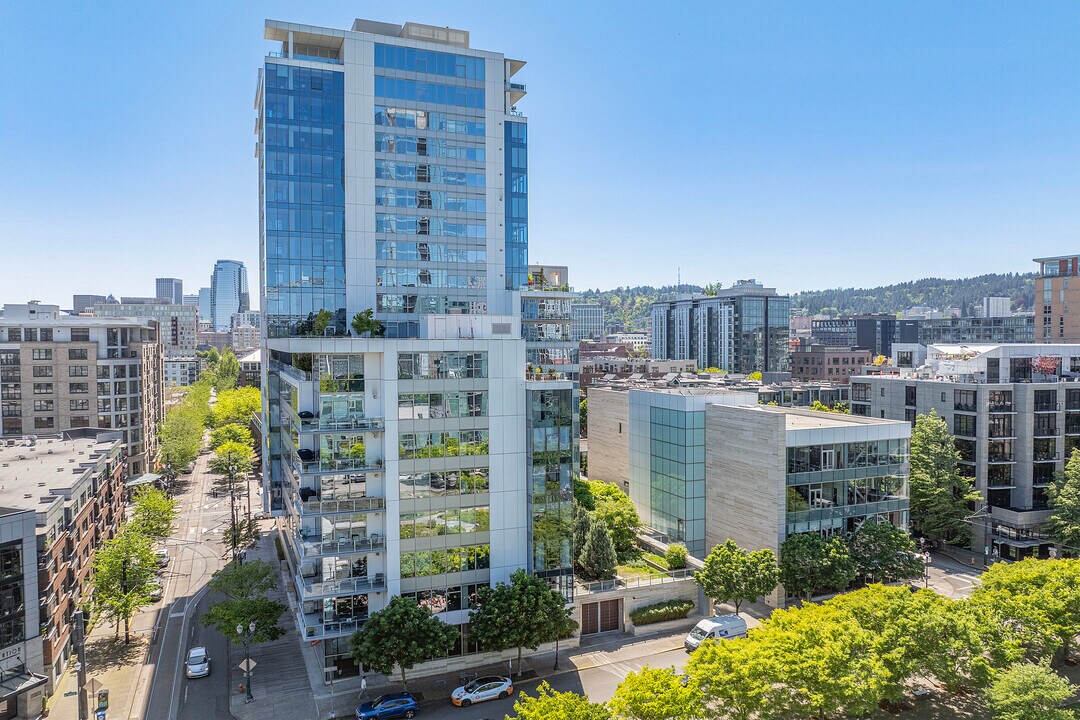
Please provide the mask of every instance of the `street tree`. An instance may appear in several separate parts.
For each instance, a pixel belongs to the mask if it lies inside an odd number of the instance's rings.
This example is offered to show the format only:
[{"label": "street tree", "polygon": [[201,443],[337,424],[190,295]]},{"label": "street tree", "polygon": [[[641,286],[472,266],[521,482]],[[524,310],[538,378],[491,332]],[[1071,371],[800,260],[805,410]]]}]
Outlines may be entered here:
[{"label": "street tree", "polygon": [[618,686],[608,706],[614,718],[618,720],[695,720],[704,716],[703,698],[700,690],[693,682],[686,682],[670,668],[659,668],[646,667],[628,674]]},{"label": "street tree", "polygon": [[546,581],[520,568],[512,574],[509,583],[497,583],[495,587],[483,586],[478,591],[474,609],[470,611],[469,630],[470,638],[486,651],[500,651],[516,648],[518,673],[520,673],[523,649],[536,650],[543,642],[552,642],[569,624],[572,608],[567,608],[564,596],[549,586]]},{"label": "street tree", "polygon": [[240,369],[239,362],[231,348],[226,348],[222,353],[210,372],[210,380],[215,390],[219,393],[231,390],[236,387]]},{"label": "street tree", "polygon": [[789,535],[782,545],[779,562],[779,580],[787,594],[808,600],[817,589],[846,590],[855,579],[856,570],[847,545],[840,536],[825,538],[816,533]]},{"label": "street tree", "polygon": [[249,599],[265,595],[277,587],[278,581],[278,569],[266,561],[256,560],[242,564],[236,563],[230,563],[213,574],[209,584],[212,588],[234,599]]},{"label": "street tree", "polygon": [[1015,664],[1001,672],[985,692],[985,700],[992,712],[995,720],[1072,720],[1077,716],[1071,711],[1060,706],[1072,697],[1077,689],[1045,663],[1036,664],[1024,662]]},{"label": "street tree", "polygon": [[867,519],[856,531],[848,536],[848,540],[851,556],[855,563],[857,575],[869,583],[878,582],[894,582],[919,577],[924,573],[924,565],[913,541],[907,533],[886,521],[871,519]]},{"label": "street tree", "polygon": [[[248,598],[238,598],[223,600],[212,605],[200,620],[204,625],[213,627],[231,642],[237,644],[246,641],[250,643],[261,643],[272,642],[285,634],[286,630],[279,626],[279,621],[288,609],[283,603],[261,595]],[[237,627],[248,628],[251,622],[255,622],[255,632],[250,634],[246,632],[242,636],[236,632]]]},{"label": "street tree", "polygon": [[392,675],[395,666],[399,667],[403,690],[407,688],[406,672],[419,663],[445,655],[450,651],[459,635],[459,630],[444,623],[433,615],[427,607],[422,607],[414,600],[401,596],[394,596],[385,608],[371,615],[362,628],[353,635],[351,641],[352,653],[358,664],[366,665],[383,675]]},{"label": "street tree", "polygon": [[592,520],[585,544],[579,558],[579,567],[582,577],[588,580],[607,580],[615,577],[617,557],[616,551],[606,524],[601,520]]},{"label": "street tree", "polygon": [[[236,498],[238,487],[238,480],[243,479],[253,469],[254,455],[252,447],[230,440],[220,445],[209,463],[210,471],[220,476],[213,484],[215,492],[219,490],[227,492],[230,500],[230,521],[226,529],[225,536],[226,545],[230,548],[233,560],[236,560],[240,552],[251,546],[258,539],[257,528],[249,518],[242,518],[237,511]],[[245,480],[244,485],[249,486]]]},{"label": "street tree", "polygon": [[141,608],[150,604],[150,587],[155,578],[157,561],[151,540],[143,534],[123,528],[118,536],[105,542],[94,556],[92,581],[94,590],[93,601],[99,612],[105,617],[116,622],[116,632],[119,633],[119,623],[123,621],[125,644],[130,643],[130,620]]},{"label": "street tree", "polygon": [[259,389],[252,387],[238,387],[218,394],[212,410],[212,424],[215,428],[231,423],[246,426],[250,423],[252,415],[261,410],[261,395]]},{"label": "street tree", "polygon": [[910,512],[913,529],[930,540],[967,546],[971,539],[971,528],[967,520],[969,503],[979,500],[979,494],[973,490],[972,479],[958,474],[960,456],[946,422],[932,409],[929,415],[919,415],[911,434],[910,449]]},{"label": "street tree", "polygon": [[1080,451],[1074,449],[1060,477],[1048,489],[1048,505],[1052,512],[1043,527],[1053,540],[1063,547],[1070,556],[1080,554]]},{"label": "street tree", "polygon": [[166,538],[172,534],[178,515],[177,502],[164,491],[158,488],[150,486],[144,486],[135,492],[132,499],[132,516],[126,527],[128,531],[138,532],[152,539]]},{"label": "street tree", "polygon": [[221,445],[226,442],[236,442],[250,447],[253,446],[253,438],[249,429],[242,425],[234,423],[228,423],[212,430],[210,436],[210,446],[211,450],[215,450]]},{"label": "street tree", "polygon": [[770,594],[777,586],[779,574],[775,556],[771,550],[746,551],[729,538],[725,543],[714,547],[704,561],[703,569],[694,573],[695,580],[704,593],[717,605],[729,602],[733,603],[737,614],[742,601],[755,602],[759,597]]},{"label": "street tree", "polygon": [[590,702],[585,695],[573,692],[556,692],[545,680],[537,689],[537,694],[533,697],[522,692],[514,704],[514,713],[519,720],[612,720],[612,716],[603,704]]}]

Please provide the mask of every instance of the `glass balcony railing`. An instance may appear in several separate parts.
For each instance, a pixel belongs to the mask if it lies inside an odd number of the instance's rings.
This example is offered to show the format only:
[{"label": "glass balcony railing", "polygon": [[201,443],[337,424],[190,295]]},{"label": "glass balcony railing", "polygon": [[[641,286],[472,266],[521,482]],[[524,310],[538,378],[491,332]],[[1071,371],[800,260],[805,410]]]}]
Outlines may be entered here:
[{"label": "glass balcony railing", "polygon": [[330,538],[323,536],[306,536],[299,533],[294,536],[297,548],[304,557],[333,556],[381,551],[385,549],[385,538],[378,535],[358,535],[346,537]]},{"label": "glass balcony railing", "polygon": [[300,613],[298,617],[299,624],[306,639],[316,639],[347,636],[363,627],[367,617],[343,617],[339,619],[326,618],[322,613],[305,614]]},{"label": "glass balcony railing", "polygon": [[385,509],[385,499],[378,497],[363,497],[357,498],[320,500],[313,497],[305,501],[298,495],[294,495],[294,505],[302,515],[310,515],[378,511]]},{"label": "glass balcony railing", "polygon": [[385,577],[381,572],[372,576],[364,577],[352,577],[314,581],[304,580],[299,586],[303,601],[329,597],[353,595],[384,590],[386,585]]}]

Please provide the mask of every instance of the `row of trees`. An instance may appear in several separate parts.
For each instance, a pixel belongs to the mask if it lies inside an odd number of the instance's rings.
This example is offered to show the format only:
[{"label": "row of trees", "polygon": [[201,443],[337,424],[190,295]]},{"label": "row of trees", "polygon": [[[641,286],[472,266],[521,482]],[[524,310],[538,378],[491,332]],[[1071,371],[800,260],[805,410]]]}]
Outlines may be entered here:
[{"label": "row of trees", "polygon": [[996,564],[983,575],[983,582],[967,600],[950,600],[932,591],[873,585],[815,604],[777,611],[744,639],[704,643],[692,656],[682,678],[669,669],[646,668],[626,677],[608,704],[592,703],[576,693],[555,693],[543,685],[535,697],[522,696],[514,707],[519,719],[584,718],[591,720],[660,720],[826,718],[869,714],[881,705],[901,701],[914,680],[931,680],[953,691],[978,688],[996,718],[1064,720],[1072,715],[1058,708],[1076,690],[1052,670],[1053,659],[1062,659],[1071,639],[1080,632],[1080,560],[1028,560],[1013,564]]},{"label": "row of trees", "polygon": [[209,401],[211,390],[211,383],[205,379],[201,379],[186,390],[181,400],[169,408],[159,430],[159,461],[165,473],[171,479],[195,460],[199,453],[203,433],[209,420]]},{"label": "row of trees", "polygon": [[[544,580],[519,569],[511,577],[510,583],[499,583],[494,587],[483,586],[470,600],[469,641],[478,645],[481,650],[493,652],[516,649],[519,673],[523,649],[536,650],[541,644],[572,635],[578,624],[571,618],[572,606],[568,607],[562,594],[551,588]],[[390,675],[398,668],[403,688],[407,687],[407,671],[419,663],[447,655],[460,638],[460,629],[444,623],[432,614],[430,608],[408,597],[394,596],[384,609],[373,614],[351,640],[352,653],[357,661],[384,675]]]},{"label": "row of trees", "polygon": [[[225,493],[230,501],[230,519],[223,538],[233,561],[239,561],[242,553],[256,543],[259,538],[258,523],[251,516],[250,484],[247,475],[252,472],[256,462],[253,438],[248,424],[253,413],[257,413],[261,407],[261,395],[258,389],[251,387],[241,387],[219,393],[211,412],[212,429],[210,435],[210,448],[215,452],[209,463],[209,470],[216,475],[212,487],[214,493]],[[247,514],[241,514],[237,507],[238,494],[242,488],[247,494]]]},{"label": "row of trees", "polygon": [[883,521],[867,520],[854,532],[846,536],[824,537],[816,533],[792,535],[784,541],[779,561],[771,550],[747,551],[730,539],[712,549],[694,578],[705,594],[717,604],[732,603],[737,613],[742,602],[753,602],[772,593],[781,583],[788,595],[809,599],[817,591],[844,591],[856,582],[896,582],[921,576],[924,571],[923,563],[907,533]]},{"label": "row of trees", "polygon": [[158,564],[153,545],[172,534],[178,512],[175,501],[157,487],[145,486],[134,494],[131,518],[122,525],[116,537],[106,541],[95,555],[93,563],[93,608],[101,617],[116,623],[116,632],[118,637],[120,622],[124,624],[124,644],[130,643],[129,621],[139,610],[152,602],[151,590],[155,583]]},{"label": "row of trees", "polygon": [[212,346],[209,350],[196,352],[198,356],[205,361],[207,366],[200,378],[205,380],[212,385],[216,392],[223,392],[235,388],[238,381],[240,369],[239,362],[231,348],[226,348],[220,353]]}]

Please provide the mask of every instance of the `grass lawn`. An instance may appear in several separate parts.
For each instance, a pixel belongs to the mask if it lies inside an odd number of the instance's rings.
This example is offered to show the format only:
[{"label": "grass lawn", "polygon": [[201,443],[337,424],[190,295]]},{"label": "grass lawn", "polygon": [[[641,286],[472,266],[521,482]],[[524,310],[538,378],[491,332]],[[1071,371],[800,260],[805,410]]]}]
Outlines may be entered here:
[{"label": "grass lawn", "polygon": [[647,564],[644,560],[639,557],[630,560],[625,563],[617,565],[617,573],[619,577],[626,579],[649,577],[663,577],[664,573]]},{"label": "grass lawn", "polygon": [[662,556],[648,552],[642,552],[642,557],[658,565],[666,570],[670,570],[671,569],[666,559]]}]

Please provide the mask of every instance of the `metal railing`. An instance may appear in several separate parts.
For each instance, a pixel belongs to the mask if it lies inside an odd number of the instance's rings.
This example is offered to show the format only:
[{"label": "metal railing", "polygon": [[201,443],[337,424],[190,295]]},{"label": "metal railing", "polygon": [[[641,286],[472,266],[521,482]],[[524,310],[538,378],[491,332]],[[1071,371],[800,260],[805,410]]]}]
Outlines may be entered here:
[{"label": "metal railing", "polygon": [[303,637],[307,639],[317,639],[327,637],[348,635],[358,630],[365,624],[367,618],[340,620],[342,621],[332,621],[318,620],[300,613],[297,618]]},{"label": "metal railing", "polygon": [[346,554],[380,551],[385,549],[385,538],[376,535],[334,539],[307,538],[297,533],[294,537],[298,550],[305,557],[330,556]]},{"label": "metal railing", "polygon": [[294,494],[295,505],[301,514],[324,514],[350,512],[360,512],[381,510],[385,509],[385,499],[378,497],[366,497],[337,500],[324,500],[310,499],[306,501]]},{"label": "metal railing", "polygon": [[684,569],[668,572],[661,576],[653,576],[629,578],[618,578],[578,584],[576,589],[585,594],[593,594],[609,592],[625,589],[650,586],[693,579],[693,569]]},{"label": "metal railing", "polygon": [[304,580],[300,586],[302,594],[304,600],[309,600],[340,595],[351,595],[382,590],[386,588],[385,577],[381,572],[369,577],[353,577],[316,581],[310,581]]}]

